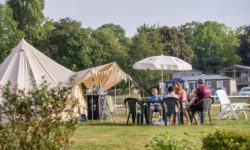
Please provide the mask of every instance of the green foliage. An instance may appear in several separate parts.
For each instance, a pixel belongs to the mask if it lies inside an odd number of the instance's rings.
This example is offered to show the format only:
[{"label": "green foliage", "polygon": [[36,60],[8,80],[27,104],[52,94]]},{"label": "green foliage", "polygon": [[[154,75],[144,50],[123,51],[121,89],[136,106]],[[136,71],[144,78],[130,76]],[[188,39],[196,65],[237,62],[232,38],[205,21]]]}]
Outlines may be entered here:
[{"label": "green foliage", "polygon": [[[160,71],[142,71],[134,70],[132,67],[134,63],[143,59],[147,57],[164,54],[164,44],[160,41],[162,41],[160,34],[160,28],[159,28],[155,26],[151,26],[144,24],[137,29],[137,34],[132,38],[132,42],[133,42],[130,48],[128,53],[130,57],[129,66],[130,66],[129,71],[130,74],[133,78],[136,81],[145,89],[149,91],[150,91],[150,88],[154,87],[158,87],[159,83],[161,79],[161,75]],[[166,73],[164,77],[167,77]]]},{"label": "green foliage", "polygon": [[51,40],[50,42],[52,35],[53,37],[53,31],[57,28],[53,25],[55,24],[53,20],[51,20],[47,19],[44,23],[41,29],[40,28],[41,33],[44,33],[40,35],[40,38],[35,41],[34,42],[34,46],[38,49],[42,51],[45,55],[51,58],[54,58],[52,57],[54,53],[55,53],[52,45],[50,45]]},{"label": "green foliage", "polygon": [[37,44],[35,43],[38,42],[41,37],[41,34],[43,34],[42,29],[42,24],[44,20],[44,16],[43,12],[45,3],[44,0],[6,0],[6,4],[12,9],[14,14],[13,17],[19,24],[18,25],[18,29],[19,29],[25,33],[25,37],[27,41],[33,44]]},{"label": "green foliage", "polygon": [[[223,68],[222,67],[222,66],[226,67],[234,64],[239,62],[240,60],[239,56],[237,55],[236,50],[239,45],[239,41],[237,38],[237,34],[228,27],[226,25],[215,22],[209,21],[206,22],[199,25],[195,31],[193,36],[192,43],[192,48],[194,51],[195,56],[193,62],[193,67],[205,71],[205,73],[217,73],[218,70]],[[220,58],[222,60],[220,61],[213,62],[212,60],[215,56]]]},{"label": "green foliage", "polygon": [[212,150],[216,149],[221,150],[243,150],[250,149],[250,134],[244,132],[244,133],[234,130],[227,130],[229,131],[221,130],[217,130],[216,132],[212,133],[211,133],[204,138],[203,139],[203,149],[208,150]]},{"label": "green foliage", "polygon": [[241,64],[244,65],[250,66],[250,60],[249,62],[250,58],[250,25],[246,26],[243,29],[243,33],[241,33],[239,37],[240,41],[240,46],[238,50],[238,54],[239,54],[242,60],[241,59]]},{"label": "green foliage", "polygon": [[54,88],[50,88],[48,83],[45,80],[38,88],[34,84],[34,88],[28,91],[17,89],[16,87],[12,87],[11,84],[6,85],[2,90],[3,102],[0,106],[1,113],[2,117],[1,119],[7,123],[0,125],[0,150],[8,150],[10,149],[15,150],[45,150],[43,149],[52,150],[67,149],[69,141],[69,137],[75,128],[77,121],[74,115],[73,110],[77,104],[77,99],[70,97],[72,90],[72,85],[64,86],[60,85]]},{"label": "green foliage", "polygon": [[21,40],[24,35],[23,32],[19,31],[17,28],[18,23],[14,20],[12,19],[13,15],[12,10],[8,7],[4,5],[0,4],[0,63],[8,56],[11,51],[11,49],[15,47],[17,43]]},{"label": "green foliage", "polygon": [[125,30],[119,25],[116,25],[112,23],[108,24],[105,24],[98,28],[99,29],[106,29],[110,30],[110,32],[114,33],[115,36],[118,42],[124,45],[125,45],[129,44],[129,40],[130,42],[129,38],[127,38],[125,34]]},{"label": "green foliage", "polygon": [[125,66],[127,59],[128,55],[127,54],[127,47],[128,40],[125,36],[125,31],[120,26],[111,24],[107,24],[98,28],[94,31],[92,35],[94,39],[96,39],[101,46],[102,50],[102,55],[98,58],[94,58],[98,60],[102,60],[102,64],[109,63],[115,61],[117,61],[121,66]]},{"label": "green foliage", "polygon": [[190,45],[191,47],[192,43],[192,40],[194,36],[194,34],[197,30],[197,29],[200,24],[199,22],[192,21],[191,23],[187,23],[183,25],[182,24],[179,28],[182,33],[184,33],[185,37],[185,39],[186,43]]},{"label": "green foliage", "polygon": [[178,57],[186,61],[191,63],[193,55],[193,52],[190,46],[186,43],[185,38],[185,37],[184,33],[179,30],[178,28],[174,27],[170,28],[166,26],[162,27],[161,26],[160,33],[162,37],[162,41],[165,45],[165,50],[164,50],[166,54],[170,54],[169,55]]},{"label": "green foliage", "polygon": [[51,30],[51,35],[49,36],[49,40],[46,40],[47,46],[46,48],[44,44],[44,51],[46,51],[49,55],[52,58],[59,63],[75,71],[81,70],[93,65],[91,60],[92,56],[91,53],[93,49],[97,50],[99,46],[97,42],[91,37],[90,36],[90,30],[85,29],[81,27],[81,23],[77,21],[73,20],[69,18],[64,18],[66,19],[62,19],[59,21],[54,23],[54,28],[55,29]]},{"label": "green foliage", "polygon": [[146,144],[145,147],[146,150],[188,150],[197,149],[196,144],[195,146],[196,142],[194,141],[192,141],[181,138],[177,138],[176,136],[170,136],[167,132],[165,133],[160,135],[156,137],[152,137],[154,138],[150,141],[150,144]]},{"label": "green foliage", "polygon": [[151,56],[158,55],[160,55],[164,53],[164,44],[161,43],[162,40],[160,35],[160,31],[159,27],[154,26],[150,26],[145,24],[137,28],[137,33],[132,39],[133,43],[131,47],[129,55],[136,59],[135,60],[137,61],[144,58]]}]

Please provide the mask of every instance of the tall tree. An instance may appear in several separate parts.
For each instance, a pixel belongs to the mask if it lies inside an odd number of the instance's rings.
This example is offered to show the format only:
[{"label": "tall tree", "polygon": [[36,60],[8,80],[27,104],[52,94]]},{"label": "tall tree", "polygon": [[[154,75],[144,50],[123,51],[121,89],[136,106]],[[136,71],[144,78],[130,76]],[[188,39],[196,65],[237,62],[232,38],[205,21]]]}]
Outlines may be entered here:
[{"label": "tall tree", "polygon": [[42,28],[42,24],[44,20],[44,16],[43,12],[45,3],[44,4],[44,0],[6,0],[6,4],[13,10],[13,16],[15,20],[19,23],[18,25],[18,29],[19,29],[25,33],[25,37],[30,43],[35,44],[39,41],[41,34],[43,34],[41,28]]},{"label": "tall tree", "polygon": [[51,39],[53,35],[54,37],[53,33],[56,28],[55,26],[55,22],[52,20],[47,19],[44,23],[42,28],[41,29],[41,33],[44,33],[42,34],[41,34],[39,40],[38,39],[33,43],[35,47],[41,51],[46,55],[52,58],[53,58],[52,55],[54,54],[53,47],[52,49],[48,49],[49,46],[50,48]]},{"label": "tall tree", "polygon": [[18,23],[16,21],[12,19],[13,16],[12,11],[11,9],[4,5],[0,4],[0,63],[8,56],[11,51],[11,49],[15,47],[18,42],[22,39],[24,35],[23,32],[19,31],[17,28]]},{"label": "tall tree", "polygon": [[92,53],[92,49],[96,49],[95,50],[99,48],[98,42],[95,42],[95,41],[90,35],[91,30],[82,28],[80,22],[73,20],[69,18],[64,18],[66,19],[62,19],[54,24],[55,29],[53,30],[49,39],[47,48],[46,52],[50,52],[50,56],[56,61],[65,66],[75,71],[77,71],[85,69],[90,67],[93,66],[91,59]]},{"label": "tall tree", "polygon": [[240,46],[238,50],[238,54],[240,55],[242,60],[241,59],[241,64],[244,65],[250,66],[250,25],[246,26],[243,29],[243,33],[239,36],[240,42]]},{"label": "tall tree", "polygon": [[192,44],[192,42],[194,34],[197,30],[197,29],[200,24],[199,22],[192,21],[191,23],[187,23],[183,25],[182,24],[179,28],[182,33],[184,33],[186,42],[188,44],[191,46]]},{"label": "tall tree", "polygon": [[114,61],[115,61],[123,67],[127,65],[126,60],[127,62],[127,55],[128,57],[127,48],[128,40],[125,36],[125,30],[120,27],[120,26],[112,24],[106,24],[96,29],[93,33],[93,38],[95,38],[101,46],[102,48],[102,55],[100,55],[100,58],[94,58],[102,60],[102,64],[104,63],[108,63]]},{"label": "tall tree", "polygon": [[239,62],[241,60],[240,59],[236,52],[237,48],[239,45],[239,40],[237,39],[237,35],[235,32],[225,25],[215,22],[209,21],[199,25],[194,35],[192,42],[192,48],[194,51],[195,56],[194,59],[193,64],[194,68],[196,68],[202,70],[206,73],[215,73],[220,69],[223,67],[226,67],[234,64]]},{"label": "tall tree", "polygon": [[150,56],[156,55],[160,55],[164,53],[164,44],[160,41],[162,41],[160,34],[160,28],[155,26],[156,25],[151,26],[144,24],[143,25],[137,28],[137,32],[135,36],[132,39],[133,43],[130,50],[130,57],[131,55],[134,59],[133,61],[139,60]]},{"label": "tall tree", "polygon": [[174,27],[170,28],[166,26],[163,27],[161,27],[160,32],[162,39],[162,41],[165,45],[165,53],[169,54],[170,55],[178,57],[187,61],[188,62],[192,62],[193,52],[191,48],[186,42],[184,33],[181,32],[178,28]]},{"label": "tall tree", "polygon": [[128,37],[126,37],[125,32],[125,31],[120,25],[116,25],[112,23],[108,23],[110,24],[105,24],[98,28],[99,29],[106,29],[113,33],[114,33],[114,34],[116,38],[121,44],[125,45],[129,44],[130,41]]},{"label": "tall tree", "polygon": [[142,85],[145,89],[149,91],[151,87],[158,87],[160,79],[161,79],[161,75],[160,71],[143,71],[133,70],[132,66],[135,62],[150,56],[152,56],[164,54],[164,44],[160,41],[162,40],[160,34],[160,28],[155,26],[156,25],[150,26],[145,24],[137,28],[137,32],[135,36],[132,39],[133,43],[129,51],[130,60],[129,62],[130,66],[130,70],[129,71],[135,80],[136,81],[138,81],[140,85]]}]

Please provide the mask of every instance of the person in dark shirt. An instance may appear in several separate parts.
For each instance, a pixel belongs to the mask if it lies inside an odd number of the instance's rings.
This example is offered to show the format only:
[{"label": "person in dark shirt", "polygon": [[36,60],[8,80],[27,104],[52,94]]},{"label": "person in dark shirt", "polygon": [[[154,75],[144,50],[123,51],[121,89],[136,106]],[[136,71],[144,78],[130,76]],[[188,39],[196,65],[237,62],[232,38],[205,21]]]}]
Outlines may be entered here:
[{"label": "person in dark shirt", "polygon": [[[191,101],[188,104],[185,110],[189,109],[190,105],[191,106],[193,107],[192,108],[192,110],[197,111],[202,111],[203,109],[203,104],[202,102],[199,103],[199,100],[200,102],[203,98],[207,97],[211,97],[211,90],[204,84],[204,80],[203,79],[199,79],[197,82],[197,90],[194,92],[190,94]],[[192,105],[194,106],[191,105],[193,104],[194,103],[198,103],[200,104],[196,105]]]}]

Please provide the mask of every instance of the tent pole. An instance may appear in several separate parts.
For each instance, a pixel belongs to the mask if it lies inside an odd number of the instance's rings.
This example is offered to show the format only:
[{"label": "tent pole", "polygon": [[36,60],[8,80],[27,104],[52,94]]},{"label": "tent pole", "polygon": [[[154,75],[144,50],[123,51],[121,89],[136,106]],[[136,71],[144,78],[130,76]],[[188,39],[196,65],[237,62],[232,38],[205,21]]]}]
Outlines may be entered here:
[{"label": "tent pole", "polygon": [[[117,96],[116,93],[117,95],[116,90],[116,83],[115,85],[115,104],[117,104]],[[114,68],[115,72],[114,76],[115,76],[114,80],[116,81],[116,70],[117,72],[116,65]]]},{"label": "tent pole", "polygon": [[117,95],[116,90],[116,84],[115,86],[115,104],[117,104],[117,96],[116,93]]},{"label": "tent pole", "polygon": [[130,92],[130,79],[129,82],[129,98],[131,93]]}]

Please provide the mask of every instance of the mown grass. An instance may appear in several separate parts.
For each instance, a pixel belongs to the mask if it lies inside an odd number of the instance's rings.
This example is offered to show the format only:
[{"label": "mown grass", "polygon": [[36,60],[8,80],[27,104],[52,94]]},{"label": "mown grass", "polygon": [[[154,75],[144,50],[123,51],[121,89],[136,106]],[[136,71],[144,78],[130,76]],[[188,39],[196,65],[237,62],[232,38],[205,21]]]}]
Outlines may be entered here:
[{"label": "mown grass", "polygon": [[[243,119],[242,115],[239,115],[241,119],[237,120],[233,120],[229,119],[225,120],[215,120],[213,115],[212,125],[206,124],[202,126],[200,125],[163,126],[130,125],[126,126],[124,122],[116,123],[109,121],[91,121],[79,124],[75,132],[70,141],[71,141],[70,150],[113,150],[120,149],[139,150],[144,149],[145,144],[148,144],[152,138],[160,134],[167,132],[171,135],[184,139],[188,139],[197,142],[197,149],[200,149],[202,145],[202,138],[208,134],[213,132],[217,129],[229,130],[230,129],[236,130],[240,132],[250,132],[250,120]],[[248,111],[248,116],[250,114]]]}]

